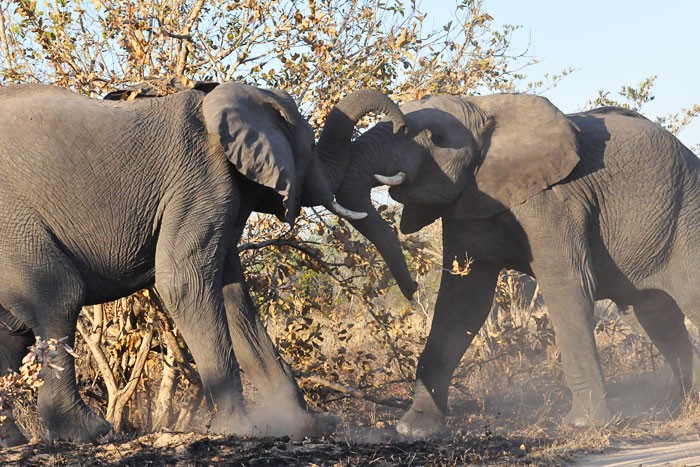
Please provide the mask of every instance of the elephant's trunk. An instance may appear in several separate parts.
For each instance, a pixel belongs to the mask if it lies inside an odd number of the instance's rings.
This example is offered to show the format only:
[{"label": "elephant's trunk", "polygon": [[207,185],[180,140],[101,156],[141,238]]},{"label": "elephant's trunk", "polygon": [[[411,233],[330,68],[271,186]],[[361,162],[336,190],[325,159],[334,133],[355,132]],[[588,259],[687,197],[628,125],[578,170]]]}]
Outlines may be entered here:
[{"label": "elephant's trunk", "polygon": [[328,185],[334,193],[340,185],[349,163],[351,141],[356,123],[364,116],[371,112],[385,114],[392,123],[394,133],[406,130],[406,121],[398,106],[384,94],[375,90],[359,90],[343,98],[331,111],[328,115],[317,146],[320,160],[326,169]]},{"label": "elephant's trunk", "polygon": [[373,174],[384,172],[380,161],[386,160],[382,157],[391,149],[386,147],[393,139],[392,130],[388,123],[380,123],[357,140],[352,146],[353,159],[336,194],[338,201],[350,209],[368,213],[366,218],[359,220],[350,220],[351,224],[370,241],[374,244],[384,259],[397,282],[400,289],[406,298],[411,299],[418,286],[411,276],[402,251],[397,232],[385,221],[374,207],[370,197],[372,188],[377,185]]},{"label": "elephant's trunk", "polygon": [[365,218],[367,213],[353,211],[343,206],[336,202],[335,197],[328,184],[328,176],[324,167],[316,156],[312,161],[306,173],[304,185],[304,190],[302,198],[302,205],[307,206],[316,206],[321,205],[333,213],[349,220]]}]

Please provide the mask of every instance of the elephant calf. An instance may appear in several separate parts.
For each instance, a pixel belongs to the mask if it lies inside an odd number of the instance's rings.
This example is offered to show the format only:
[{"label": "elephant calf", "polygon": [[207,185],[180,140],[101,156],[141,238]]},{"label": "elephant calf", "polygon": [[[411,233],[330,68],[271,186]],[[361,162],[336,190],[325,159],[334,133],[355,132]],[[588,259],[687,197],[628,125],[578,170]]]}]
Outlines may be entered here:
[{"label": "elephant calf", "polygon": [[[352,143],[353,157],[340,187],[333,187],[339,200],[350,208],[370,212],[367,218],[350,222],[380,249],[404,293],[409,297],[415,290],[396,237],[372,207],[368,191],[378,183],[392,185],[389,194],[403,205],[401,231],[411,234],[441,217],[443,225],[443,273],[430,334],[418,364],[413,405],[396,426],[401,433],[419,437],[430,436],[443,430],[450,379],[461,357],[488,315],[499,270],[508,267],[537,277],[554,327],[566,380],[573,396],[572,407],[565,419],[574,426],[605,422],[610,416],[600,363],[594,341],[593,300],[610,298],[621,308],[632,308],[641,325],[670,364],[682,394],[700,385],[700,362],[683,323],[685,315],[700,327],[700,291],[696,279],[700,264],[700,160],[670,133],[634,112],[617,108],[605,108],[566,116],[544,98],[528,95],[498,95],[462,98],[438,94],[403,105],[410,134],[393,134],[388,123],[379,124]],[[467,254],[475,261],[468,276],[450,274],[450,262]]]}]

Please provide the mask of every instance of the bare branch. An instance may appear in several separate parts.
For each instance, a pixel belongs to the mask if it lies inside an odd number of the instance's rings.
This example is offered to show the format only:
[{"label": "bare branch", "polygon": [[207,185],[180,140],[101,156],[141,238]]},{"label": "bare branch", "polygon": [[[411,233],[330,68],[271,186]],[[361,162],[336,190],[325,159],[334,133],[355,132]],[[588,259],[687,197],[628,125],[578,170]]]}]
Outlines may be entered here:
[{"label": "bare branch", "polygon": [[128,382],[118,393],[115,401],[112,407],[112,412],[107,411],[107,418],[113,423],[115,431],[120,431],[123,420],[123,415],[124,409],[132,397],[142,376],[147,360],[154,334],[153,326],[149,326],[146,332],[142,337],[140,346],[137,352],[137,357]]},{"label": "bare branch", "polygon": [[108,360],[101,346],[101,333],[91,333],[86,330],[80,320],[78,320],[77,329],[79,333],[87,345],[94,359],[98,369],[107,388],[109,404],[107,409],[110,410],[115,401],[118,390],[117,383]]},{"label": "bare branch", "polygon": [[177,34],[180,36],[185,36],[190,37],[190,40],[186,42],[183,41],[180,46],[180,53],[175,71],[175,75],[179,77],[185,76],[184,75],[188,54],[192,45],[191,40],[191,30],[200,15],[206,0],[198,0],[193,6],[185,22],[183,29]]},{"label": "bare branch", "polygon": [[12,70],[12,65],[9,45],[8,44],[8,40],[5,28],[5,14],[1,4],[0,5],[0,44],[2,47],[6,70],[8,71]]},{"label": "bare branch", "polygon": [[309,375],[307,376],[302,376],[300,379],[310,384],[318,385],[346,395],[365,400],[381,405],[407,410],[410,406],[410,402],[403,400],[394,398],[388,399],[376,397],[361,390],[313,375]]},{"label": "bare branch", "polygon": [[171,32],[166,28],[165,27],[161,27],[160,29],[160,33],[165,36],[167,37],[185,41],[192,42],[193,42],[193,39],[191,35],[187,34],[178,34]]}]

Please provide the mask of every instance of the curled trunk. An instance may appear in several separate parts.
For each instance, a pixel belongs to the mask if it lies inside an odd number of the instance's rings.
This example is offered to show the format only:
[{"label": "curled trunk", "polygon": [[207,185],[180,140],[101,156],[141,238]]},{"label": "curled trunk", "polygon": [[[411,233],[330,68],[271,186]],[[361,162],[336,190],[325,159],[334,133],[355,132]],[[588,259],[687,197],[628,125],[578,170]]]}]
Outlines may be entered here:
[{"label": "curled trunk", "polygon": [[366,218],[359,220],[350,220],[351,224],[370,241],[375,245],[387,264],[404,296],[411,299],[417,287],[408,269],[398,237],[397,232],[385,221],[374,207],[371,201],[371,189],[378,184],[374,177],[374,173],[382,173],[381,161],[390,151],[389,145],[393,142],[392,130],[388,123],[380,123],[357,140],[352,146],[352,155],[353,159],[336,194],[339,202],[351,209],[369,213]]},{"label": "curled trunk", "polygon": [[[406,131],[406,120],[397,105],[381,92],[369,90],[361,90],[353,93],[339,102],[329,114],[318,144],[319,158],[328,175],[327,182],[341,204],[354,211],[365,212],[369,215],[363,219],[349,219],[352,225],[374,244],[387,263],[403,294],[410,299],[417,288],[408,270],[396,232],[385,222],[373,206],[370,199],[371,188],[376,185],[373,175],[372,166],[367,167],[367,161],[377,161],[378,154],[365,150],[366,144],[359,142],[355,144],[357,151],[351,150],[354,128],[359,119],[371,112],[385,114],[387,117],[384,122],[376,126],[361,139],[368,142],[371,140],[389,143],[393,135]],[[376,139],[369,135],[382,133],[387,134]],[[350,163],[351,152],[357,158]]]},{"label": "curled trunk", "polygon": [[375,90],[359,90],[345,97],[333,108],[327,117],[323,130],[318,142],[318,152],[320,160],[325,167],[329,187],[334,192],[339,188],[349,163],[351,141],[356,123],[364,116],[372,112],[386,115],[392,124],[394,133],[406,130],[406,121],[398,106],[384,94]]}]

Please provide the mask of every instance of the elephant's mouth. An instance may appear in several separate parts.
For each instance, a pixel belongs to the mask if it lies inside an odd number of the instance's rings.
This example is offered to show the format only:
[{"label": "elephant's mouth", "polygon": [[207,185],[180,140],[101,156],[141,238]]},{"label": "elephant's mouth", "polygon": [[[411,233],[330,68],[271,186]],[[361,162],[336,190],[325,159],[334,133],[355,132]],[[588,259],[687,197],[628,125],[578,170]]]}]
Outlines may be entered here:
[{"label": "elephant's mouth", "polygon": [[402,204],[406,204],[410,195],[410,191],[405,184],[401,186],[395,186],[389,188],[389,193],[392,199]]},{"label": "elephant's mouth", "polygon": [[459,194],[453,190],[446,187],[444,192],[440,192],[426,188],[419,187],[407,183],[402,185],[390,187],[389,192],[390,196],[396,201],[402,204],[441,205],[448,204],[454,201]]}]

